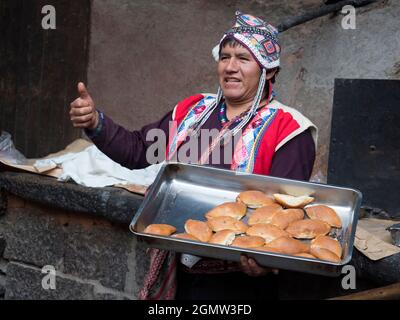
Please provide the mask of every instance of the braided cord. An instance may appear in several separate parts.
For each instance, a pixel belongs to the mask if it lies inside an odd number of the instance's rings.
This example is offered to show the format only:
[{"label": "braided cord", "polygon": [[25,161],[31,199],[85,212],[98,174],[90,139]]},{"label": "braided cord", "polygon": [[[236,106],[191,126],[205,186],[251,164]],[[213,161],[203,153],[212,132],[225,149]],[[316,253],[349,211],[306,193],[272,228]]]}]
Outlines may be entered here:
[{"label": "braided cord", "polygon": [[211,114],[219,104],[222,98],[222,91],[220,87],[219,87],[215,101],[205,110],[203,112],[197,121],[193,124],[191,129],[192,133],[191,132],[190,136],[193,137],[197,136],[199,131],[206,121],[207,121]]}]

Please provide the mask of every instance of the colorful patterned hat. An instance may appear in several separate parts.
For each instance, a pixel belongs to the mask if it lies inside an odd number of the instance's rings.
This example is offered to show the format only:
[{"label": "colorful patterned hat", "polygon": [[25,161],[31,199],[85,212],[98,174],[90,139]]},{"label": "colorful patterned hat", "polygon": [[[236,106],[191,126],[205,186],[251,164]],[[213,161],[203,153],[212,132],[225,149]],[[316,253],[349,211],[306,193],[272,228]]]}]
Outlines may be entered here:
[{"label": "colorful patterned hat", "polygon": [[279,58],[281,49],[278,40],[278,30],[273,26],[254,16],[236,11],[236,21],[234,26],[225,33],[220,42],[212,51],[215,60],[218,61],[219,57],[220,46],[223,40],[227,37],[232,37],[248,49],[261,66],[267,69],[271,69],[279,66],[280,62]]}]

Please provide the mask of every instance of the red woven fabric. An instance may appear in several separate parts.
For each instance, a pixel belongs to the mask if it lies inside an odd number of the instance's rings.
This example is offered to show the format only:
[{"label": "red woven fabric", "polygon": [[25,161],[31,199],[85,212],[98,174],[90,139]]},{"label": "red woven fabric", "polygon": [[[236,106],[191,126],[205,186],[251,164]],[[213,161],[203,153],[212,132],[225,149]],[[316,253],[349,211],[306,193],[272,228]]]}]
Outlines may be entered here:
[{"label": "red woven fabric", "polygon": [[152,248],[149,249],[150,259],[150,264],[148,272],[144,279],[143,285],[139,293],[139,300],[171,300],[175,298],[176,290],[176,265],[177,261],[175,252]]}]

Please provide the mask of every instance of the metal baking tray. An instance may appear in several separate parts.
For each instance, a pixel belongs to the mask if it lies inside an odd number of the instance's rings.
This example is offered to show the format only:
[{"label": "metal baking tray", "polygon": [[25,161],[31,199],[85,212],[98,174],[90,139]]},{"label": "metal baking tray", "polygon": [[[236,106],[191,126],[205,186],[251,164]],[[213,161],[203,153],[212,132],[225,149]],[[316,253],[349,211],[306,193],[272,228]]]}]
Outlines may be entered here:
[{"label": "metal baking tray", "polygon": [[[243,173],[210,167],[178,163],[166,163],[161,169],[138,210],[130,225],[130,229],[137,237],[139,241],[144,242],[147,246],[205,257],[236,261],[240,261],[240,255],[244,254],[255,259],[261,266],[329,276],[339,276],[343,266],[351,260],[357,221],[362,199],[361,193],[357,190],[337,186]],[[335,209],[341,219],[343,227],[335,230],[334,236],[340,241],[343,249],[343,255],[340,263],[336,263],[275,253],[261,252],[249,249],[211,244],[143,233],[146,226],[153,223],[165,223],[175,226],[178,232],[184,232],[184,224],[187,219],[193,219],[206,221],[205,213],[219,204],[235,200],[238,193],[246,190],[259,190],[271,195],[275,193],[283,193],[296,196],[301,195],[312,195],[316,200],[311,204],[325,204]],[[252,210],[248,209],[247,217]],[[244,222],[249,218],[245,217]]]}]

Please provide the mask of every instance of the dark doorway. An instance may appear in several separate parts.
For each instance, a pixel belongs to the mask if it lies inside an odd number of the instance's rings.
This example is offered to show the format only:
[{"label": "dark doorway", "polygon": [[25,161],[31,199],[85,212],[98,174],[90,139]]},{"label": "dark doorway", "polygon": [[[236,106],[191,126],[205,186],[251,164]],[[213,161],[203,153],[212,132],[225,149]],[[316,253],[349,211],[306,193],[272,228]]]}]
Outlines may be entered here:
[{"label": "dark doorway", "polygon": [[400,217],[400,81],[394,80],[371,80],[349,79],[335,79],[334,95],[328,176],[328,183],[357,188],[363,193],[363,205],[380,208],[388,212],[393,217]]},{"label": "dark doorway", "polygon": [[[1,0],[0,8],[0,129],[7,131],[12,135],[16,147],[26,156],[30,158],[43,156],[49,153],[58,151],[80,136],[80,131],[73,128],[69,120],[69,104],[76,96],[75,84],[79,81],[85,81],[87,73],[90,18],[90,0],[71,1],[67,0],[47,1]],[[41,11],[45,5],[52,5],[56,11],[56,29],[43,29],[41,20],[47,15]]]}]

